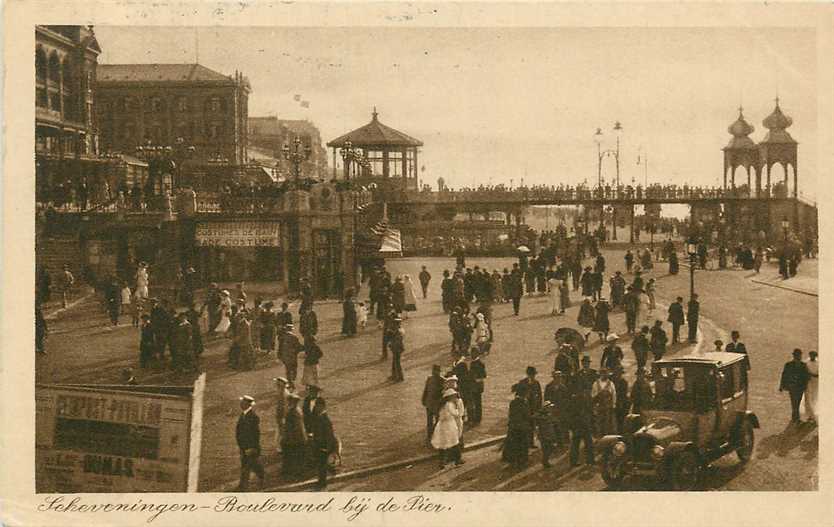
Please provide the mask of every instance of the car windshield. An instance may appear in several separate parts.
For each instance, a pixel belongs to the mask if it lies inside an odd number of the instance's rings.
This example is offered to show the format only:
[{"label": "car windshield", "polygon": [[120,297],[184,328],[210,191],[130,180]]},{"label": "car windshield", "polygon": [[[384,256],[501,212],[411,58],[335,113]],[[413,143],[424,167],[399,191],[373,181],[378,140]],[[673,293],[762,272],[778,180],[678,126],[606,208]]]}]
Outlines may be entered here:
[{"label": "car windshield", "polygon": [[653,408],[658,410],[681,411],[696,411],[699,404],[703,409],[705,403],[714,399],[714,385],[711,368],[704,365],[683,366],[679,365],[663,365],[654,368],[655,395]]}]

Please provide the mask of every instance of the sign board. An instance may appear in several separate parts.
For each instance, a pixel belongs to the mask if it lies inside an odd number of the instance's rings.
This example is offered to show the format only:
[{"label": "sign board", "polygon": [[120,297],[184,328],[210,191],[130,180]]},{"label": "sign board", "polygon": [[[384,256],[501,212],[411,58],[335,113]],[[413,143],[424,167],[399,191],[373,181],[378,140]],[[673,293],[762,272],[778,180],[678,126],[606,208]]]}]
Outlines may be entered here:
[{"label": "sign board", "polygon": [[202,374],[192,387],[64,385],[37,385],[36,391],[36,490],[40,493],[106,492],[111,493],[155,492],[197,492],[202,421],[202,400],[206,374]]},{"label": "sign board", "polygon": [[280,246],[280,222],[274,221],[256,221],[226,222],[204,222],[198,223],[196,231],[196,243],[200,246],[233,247],[275,247]]}]

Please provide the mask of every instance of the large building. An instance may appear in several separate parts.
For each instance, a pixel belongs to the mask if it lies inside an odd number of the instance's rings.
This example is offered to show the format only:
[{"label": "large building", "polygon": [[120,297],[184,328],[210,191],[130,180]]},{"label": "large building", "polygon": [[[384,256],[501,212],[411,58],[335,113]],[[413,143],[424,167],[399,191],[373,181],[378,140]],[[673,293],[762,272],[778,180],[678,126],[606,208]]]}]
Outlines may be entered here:
[{"label": "large building", "polygon": [[72,188],[98,170],[98,142],[96,116],[94,111],[95,83],[98,56],[101,51],[91,26],[49,26],[35,26],[36,119],[35,135],[36,177],[39,201],[43,201],[53,187]]},{"label": "large building", "polygon": [[137,147],[147,145],[176,148],[185,145],[192,147],[189,159],[196,163],[218,162],[231,165],[244,165],[247,161],[247,141],[248,99],[251,89],[248,79],[239,72],[227,76],[198,64],[103,64],[98,67],[96,82],[98,94],[97,110],[101,132],[101,146],[104,151],[128,153],[135,151]]}]

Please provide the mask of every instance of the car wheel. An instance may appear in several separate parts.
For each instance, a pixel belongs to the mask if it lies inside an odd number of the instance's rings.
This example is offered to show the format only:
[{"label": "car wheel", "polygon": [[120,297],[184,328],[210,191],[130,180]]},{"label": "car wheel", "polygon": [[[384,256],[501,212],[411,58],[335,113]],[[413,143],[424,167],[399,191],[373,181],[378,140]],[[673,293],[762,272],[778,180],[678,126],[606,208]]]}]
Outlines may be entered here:
[{"label": "car wheel", "polygon": [[623,458],[615,456],[608,450],[603,456],[601,467],[602,478],[609,487],[613,489],[618,489],[622,487],[623,482],[625,475],[624,470],[625,464]]},{"label": "car wheel", "polygon": [[694,489],[698,482],[700,470],[700,466],[698,460],[693,452],[689,451],[684,451],[676,456],[671,462],[669,478],[672,489],[678,491],[686,491]]},{"label": "car wheel", "polygon": [[736,450],[738,456],[741,463],[747,463],[752,457],[755,442],[753,426],[749,420],[745,420],[740,428]]}]

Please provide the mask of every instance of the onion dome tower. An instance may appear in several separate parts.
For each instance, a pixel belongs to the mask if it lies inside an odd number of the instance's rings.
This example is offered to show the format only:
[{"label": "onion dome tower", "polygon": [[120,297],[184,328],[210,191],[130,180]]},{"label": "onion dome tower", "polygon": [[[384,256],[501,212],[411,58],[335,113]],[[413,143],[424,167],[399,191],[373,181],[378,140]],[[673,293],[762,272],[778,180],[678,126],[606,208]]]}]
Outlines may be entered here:
[{"label": "onion dome tower", "polygon": [[758,148],[749,135],[756,129],[744,119],[743,107],[739,107],[739,117],[728,128],[728,132],[733,136],[727,146],[722,149],[724,153],[724,189],[727,190],[727,176],[729,171],[731,188],[735,190],[735,171],[737,167],[742,167],[746,170],[749,193],[753,192],[751,185],[751,168],[756,176],[756,188],[755,195],[758,196],[760,192],[760,174],[758,170],[760,165]]},{"label": "onion dome tower", "polygon": [[[784,184],[786,189],[790,188],[789,168],[792,168],[793,180],[792,197],[798,197],[797,160],[797,154],[798,144],[787,131],[793,122],[791,118],[783,113],[779,104],[778,96],[775,100],[776,105],[772,113],[763,120],[762,124],[768,131],[765,137],[759,144],[760,171],[764,170],[767,178],[766,195],[771,197],[771,167],[777,163],[782,165],[785,176]],[[792,196],[789,191],[788,196]]]}]

